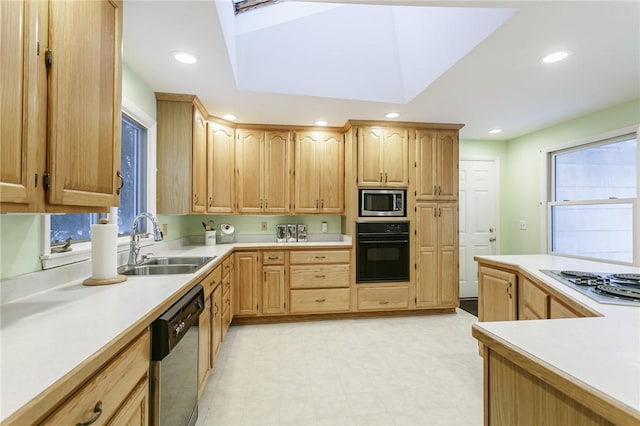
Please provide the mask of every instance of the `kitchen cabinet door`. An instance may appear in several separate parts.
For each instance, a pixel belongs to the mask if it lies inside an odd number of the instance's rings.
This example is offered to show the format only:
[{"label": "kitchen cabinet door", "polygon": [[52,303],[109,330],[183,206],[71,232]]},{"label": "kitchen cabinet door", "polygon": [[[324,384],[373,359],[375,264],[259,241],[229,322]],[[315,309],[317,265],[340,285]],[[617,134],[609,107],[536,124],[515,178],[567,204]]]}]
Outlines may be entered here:
[{"label": "kitchen cabinet door", "polygon": [[222,329],[223,325],[223,290],[222,286],[217,286],[211,296],[211,335],[210,358],[210,365],[212,368],[215,364],[215,360],[221,347],[223,333]]},{"label": "kitchen cabinet door", "polygon": [[122,5],[121,1],[86,1],[82,2],[52,1],[49,5],[49,47],[51,51],[51,63],[49,70],[48,117],[48,168],[50,175],[49,204],[72,206],[106,207],[119,205],[118,189],[120,185],[121,91]]},{"label": "kitchen cabinet door", "polygon": [[375,187],[382,186],[383,179],[382,146],[384,139],[384,134],[382,128],[361,128],[357,130],[358,142],[358,185],[366,187],[368,186]]},{"label": "kitchen cabinet door", "polygon": [[321,163],[319,167],[320,177],[319,197],[320,199],[320,212],[326,214],[339,214],[344,212],[344,136],[339,133],[335,133],[323,132]]},{"label": "kitchen cabinet door", "polygon": [[408,131],[405,129],[384,129],[384,140],[382,145],[383,173],[383,186],[388,187],[404,187],[408,186]]},{"label": "kitchen cabinet door", "polygon": [[259,310],[258,275],[259,261],[257,252],[239,252],[235,254],[235,277],[234,288],[235,292],[234,297],[234,311],[236,316],[250,316],[257,315]]},{"label": "kitchen cabinet door", "polygon": [[0,167],[0,211],[36,211],[44,209],[43,203],[44,198],[37,180],[42,178],[42,162],[46,129],[46,72],[44,63],[38,55],[37,50],[38,39],[46,40],[47,35],[46,20],[47,12],[46,3],[26,1],[2,1],[0,5],[0,14],[2,21],[0,28],[0,64],[0,77],[2,92],[0,99],[0,136],[1,144]]},{"label": "kitchen cabinet door", "polygon": [[208,122],[208,128],[207,151],[207,213],[233,213],[235,200],[235,165],[234,156],[235,148],[234,129],[212,122]]},{"label": "kitchen cabinet door", "polygon": [[516,273],[493,268],[480,264],[478,270],[478,290],[479,296],[478,305],[479,321],[496,321],[517,320],[517,277]]},{"label": "kitchen cabinet door", "polygon": [[290,196],[290,178],[291,168],[290,164],[291,154],[291,145],[290,132],[266,132],[264,155],[263,201],[263,211],[267,213],[287,213],[289,210]]},{"label": "kitchen cabinet door", "polygon": [[550,296],[528,279],[524,277],[520,277],[518,281],[518,296],[519,300],[518,307],[518,319],[522,320],[537,319],[546,319],[550,318],[549,311]]},{"label": "kitchen cabinet door", "polygon": [[458,196],[458,132],[449,130],[421,130],[416,131],[416,161],[417,165],[416,188],[416,196],[418,200],[456,200]]},{"label": "kitchen cabinet door", "polygon": [[191,211],[195,213],[203,213],[205,210],[207,190],[207,134],[206,123],[200,111],[195,109],[193,116],[193,122],[192,175],[192,200]]},{"label": "kitchen cabinet door", "polygon": [[319,194],[320,180],[319,165],[320,161],[318,158],[320,152],[317,147],[321,143],[320,136],[320,132],[297,132],[295,144],[295,177],[294,181],[295,191],[294,208],[296,213],[308,214],[311,213],[317,213],[319,208]]},{"label": "kitchen cabinet door", "polygon": [[263,183],[262,178],[264,175],[263,169],[264,149],[264,131],[239,130],[237,133],[236,150],[237,173],[238,179],[237,183],[238,211],[241,213],[258,213],[262,212],[264,201],[262,197],[263,189]]},{"label": "kitchen cabinet door", "polygon": [[459,304],[459,270],[458,259],[459,255],[458,232],[458,209],[456,203],[438,203],[438,282],[439,304],[444,307],[457,307]]},{"label": "kitchen cabinet door", "polygon": [[269,266],[263,266],[262,307],[262,315],[281,315],[285,313],[286,309],[285,286],[285,265],[271,265]]}]

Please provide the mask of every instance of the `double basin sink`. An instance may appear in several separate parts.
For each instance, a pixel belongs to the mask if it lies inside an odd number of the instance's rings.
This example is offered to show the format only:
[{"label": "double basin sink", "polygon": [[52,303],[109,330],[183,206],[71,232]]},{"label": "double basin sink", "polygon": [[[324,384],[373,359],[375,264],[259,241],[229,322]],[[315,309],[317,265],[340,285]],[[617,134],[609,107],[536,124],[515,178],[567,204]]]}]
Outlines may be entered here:
[{"label": "double basin sink", "polygon": [[119,268],[118,273],[124,275],[157,275],[180,274],[189,274],[197,271],[210,261],[216,258],[216,256],[211,257],[157,257],[151,258],[138,265],[126,265]]}]

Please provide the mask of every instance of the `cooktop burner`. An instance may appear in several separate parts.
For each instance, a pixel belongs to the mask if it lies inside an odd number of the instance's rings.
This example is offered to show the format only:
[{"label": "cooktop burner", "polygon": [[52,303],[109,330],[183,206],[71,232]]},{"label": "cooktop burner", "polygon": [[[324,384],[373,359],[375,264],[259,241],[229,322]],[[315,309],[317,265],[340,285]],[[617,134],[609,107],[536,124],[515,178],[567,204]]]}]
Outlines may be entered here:
[{"label": "cooktop burner", "polygon": [[600,303],[632,306],[636,306],[640,307],[640,273],[622,273],[590,272],[567,270],[540,270],[545,274],[568,286]]},{"label": "cooktop burner", "polygon": [[609,296],[630,300],[640,300],[640,287],[622,286],[600,285],[595,288],[595,292]]}]

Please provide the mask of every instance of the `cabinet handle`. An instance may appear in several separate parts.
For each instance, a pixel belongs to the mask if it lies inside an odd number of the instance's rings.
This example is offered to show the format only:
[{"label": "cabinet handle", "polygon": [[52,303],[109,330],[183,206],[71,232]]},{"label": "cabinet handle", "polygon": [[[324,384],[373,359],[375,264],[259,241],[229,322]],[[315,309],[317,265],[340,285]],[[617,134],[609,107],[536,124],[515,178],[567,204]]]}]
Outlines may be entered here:
[{"label": "cabinet handle", "polygon": [[315,277],[318,278],[325,278],[326,276],[322,274],[316,274]]},{"label": "cabinet handle", "polygon": [[433,195],[437,195],[437,187],[438,186],[434,185],[433,190]]},{"label": "cabinet handle", "polygon": [[212,198],[210,195],[209,200],[209,207],[212,207]]},{"label": "cabinet handle", "polygon": [[270,256],[269,255],[268,260],[276,260],[280,258],[277,256]]},{"label": "cabinet handle", "polygon": [[123,188],[125,181],[124,183],[124,179],[120,171],[117,171],[116,175],[120,180],[120,184],[118,188],[116,190],[117,195],[120,195],[121,189]]},{"label": "cabinet handle", "polygon": [[316,200],[316,209],[319,208],[319,200]]},{"label": "cabinet handle", "polygon": [[263,199],[260,199],[260,207],[262,210],[263,206]]},{"label": "cabinet handle", "polygon": [[197,204],[198,202],[198,197],[196,193],[193,194],[194,198],[194,204]]},{"label": "cabinet handle", "polygon": [[267,274],[265,270],[264,275],[264,281],[267,281]]},{"label": "cabinet handle", "polygon": [[320,207],[323,208],[324,206],[324,201],[322,198],[320,202]]},{"label": "cabinet handle", "polygon": [[322,303],[326,301],[326,299],[324,298],[322,299],[316,299],[315,302]]},{"label": "cabinet handle", "polygon": [[442,213],[442,209],[441,208],[437,209],[439,210],[439,212],[438,216],[441,217]]},{"label": "cabinet handle", "polygon": [[434,208],[434,217],[437,217],[437,208]]},{"label": "cabinet handle", "polygon": [[441,186],[438,186],[438,195],[441,195]]},{"label": "cabinet handle", "polygon": [[320,256],[316,255],[315,258],[318,259],[324,259],[327,257],[325,256]]},{"label": "cabinet handle", "polygon": [[102,413],[102,401],[98,401],[95,406],[93,412],[94,410],[94,416],[93,414],[92,418],[85,422],[80,422],[75,425],[78,426],[86,426],[90,425],[94,423],[98,420]]},{"label": "cabinet handle", "polygon": [[379,174],[379,182],[381,182],[382,184],[383,180],[383,174],[381,171]]},{"label": "cabinet handle", "polygon": [[265,199],[264,203],[264,207],[265,209],[268,208],[268,199]]},{"label": "cabinet handle", "polygon": [[384,177],[384,182],[387,183],[388,181],[388,175],[386,172],[384,175],[385,179]]},{"label": "cabinet handle", "polygon": [[388,301],[380,301],[379,304],[381,305],[385,305],[389,303]]}]

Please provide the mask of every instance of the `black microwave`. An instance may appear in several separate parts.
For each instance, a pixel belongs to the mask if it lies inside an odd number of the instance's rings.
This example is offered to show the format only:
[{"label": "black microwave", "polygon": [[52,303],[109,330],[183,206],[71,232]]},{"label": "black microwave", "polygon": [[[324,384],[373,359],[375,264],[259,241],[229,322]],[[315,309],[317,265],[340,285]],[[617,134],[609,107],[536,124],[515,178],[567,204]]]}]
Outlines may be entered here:
[{"label": "black microwave", "polygon": [[359,189],[359,217],[406,217],[406,190],[370,189]]}]

